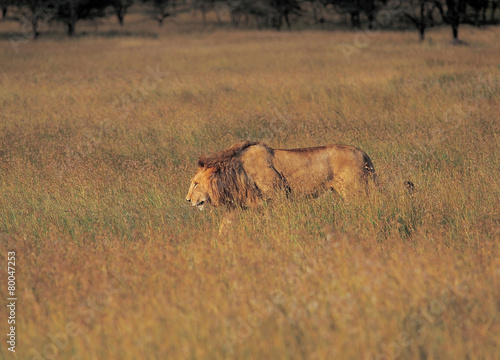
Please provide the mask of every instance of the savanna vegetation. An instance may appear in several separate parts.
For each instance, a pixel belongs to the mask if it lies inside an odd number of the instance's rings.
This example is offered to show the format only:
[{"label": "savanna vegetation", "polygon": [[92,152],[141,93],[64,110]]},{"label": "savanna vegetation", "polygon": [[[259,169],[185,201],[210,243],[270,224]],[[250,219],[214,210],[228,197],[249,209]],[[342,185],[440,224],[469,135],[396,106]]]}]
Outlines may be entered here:
[{"label": "savanna vegetation", "polygon": [[[102,19],[115,17],[123,29],[126,16],[129,23],[130,14],[141,14],[141,21],[156,21],[160,27],[166,22],[175,21],[193,27],[192,18],[201,17],[205,32],[208,25],[216,23],[218,27],[224,27],[228,24],[234,28],[272,29],[295,28],[319,28],[323,30],[333,30],[345,27],[348,22],[352,28],[368,30],[395,29],[399,30],[413,28],[419,31],[420,41],[424,40],[427,29],[444,24],[451,26],[454,43],[463,43],[458,37],[460,24],[470,24],[478,27],[498,24],[497,10],[500,6],[500,0],[308,0],[0,0],[2,19],[19,22],[21,32],[11,33],[9,37],[16,43],[26,38],[38,38],[42,30],[47,31],[47,27],[64,26],[68,35],[73,37],[77,32],[77,24],[83,22],[92,22],[96,28],[102,23]],[[192,14],[191,21],[186,16],[187,12]]]},{"label": "savanna vegetation", "polygon": [[[500,48],[498,27],[481,29],[464,26],[461,33],[468,46],[449,45],[449,29],[432,28],[423,44],[411,33],[382,31],[360,40],[359,33],[310,31],[294,32],[216,30],[205,32],[174,31],[175,24],[165,24],[162,30],[146,31],[147,24],[138,22],[131,36],[92,36],[92,25],[81,25],[90,35],[69,39],[51,36],[24,43],[15,51],[7,38],[0,42],[0,255],[4,268],[8,251],[17,251],[18,342],[15,355],[0,345],[2,359],[498,359],[500,353],[499,112]],[[345,201],[328,194],[318,198],[280,201],[225,217],[223,208],[198,212],[186,204],[185,197],[199,155],[217,151],[241,139],[260,140],[274,147],[288,148],[343,143],[357,146],[369,154],[380,176],[381,188],[364,199]],[[403,188],[404,180],[414,181],[417,191],[411,195]],[[7,285],[3,275],[1,287],[4,299]],[[7,332],[3,309],[0,328]],[[109,35],[117,25],[105,25]],[[10,31],[4,22],[0,31]]]}]

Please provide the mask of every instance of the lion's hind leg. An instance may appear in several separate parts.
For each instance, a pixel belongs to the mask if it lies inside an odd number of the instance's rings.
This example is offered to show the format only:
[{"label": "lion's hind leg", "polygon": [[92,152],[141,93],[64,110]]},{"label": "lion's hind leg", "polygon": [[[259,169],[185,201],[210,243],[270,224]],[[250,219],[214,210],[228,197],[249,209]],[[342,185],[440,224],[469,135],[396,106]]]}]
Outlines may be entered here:
[{"label": "lion's hind leg", "polygon": [[369,191],[369,185],[368,178],[367,174],[361,171],[344,171],[335,175],[334,179],[327,183],[327,187],[339,195],[343,199],[349,200],[355,198],[363,197],[367,195]]}]

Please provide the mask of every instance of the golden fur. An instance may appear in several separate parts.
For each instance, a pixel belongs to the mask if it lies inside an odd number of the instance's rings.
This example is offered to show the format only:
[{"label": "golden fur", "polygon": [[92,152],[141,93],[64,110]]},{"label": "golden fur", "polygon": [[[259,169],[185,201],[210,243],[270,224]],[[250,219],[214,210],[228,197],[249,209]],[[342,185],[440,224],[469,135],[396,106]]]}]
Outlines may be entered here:
[{"label": "golden fur", "polygon": [[199,158],[197,172],[193,178],[186,198],[188,202],[202,210],[206,202],[216,206],[226,205],[244,207],[257,205],[263,201],[274,198],[280,192],[289,195],[317,196],[328,190],[335,191],[345,197],[366,191],[369,178],[375,179],[375,171],[369,156],[358,148],[346,145],[336,145],[296,149],[273,149],[258,142],[242,141],[214,154]]}]

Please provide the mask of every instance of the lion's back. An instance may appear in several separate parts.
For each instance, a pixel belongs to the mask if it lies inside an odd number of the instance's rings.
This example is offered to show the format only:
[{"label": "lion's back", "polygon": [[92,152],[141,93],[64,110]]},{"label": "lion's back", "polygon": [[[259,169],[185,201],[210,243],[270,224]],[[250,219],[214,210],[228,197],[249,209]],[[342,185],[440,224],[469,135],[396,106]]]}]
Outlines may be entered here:
[{"label": "lion's back", "polygon": [[328,188],[343,192],[345,187],[354,188],[366,182],[366,176],[369,172],[374,171],[371,161],[366,153],[355,147],[347,145],[332,145],[330,146],[285,150],[278,149],[274,150],[273,164],[277,170],[283,175],[292,190],[301,193],[315,195],[319,194]]}]

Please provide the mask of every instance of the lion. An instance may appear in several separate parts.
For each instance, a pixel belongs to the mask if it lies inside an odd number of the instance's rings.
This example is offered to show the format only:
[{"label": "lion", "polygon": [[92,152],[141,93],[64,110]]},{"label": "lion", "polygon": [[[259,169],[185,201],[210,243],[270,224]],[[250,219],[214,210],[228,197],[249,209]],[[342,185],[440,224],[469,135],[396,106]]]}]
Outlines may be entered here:
[{"label": "lion", "polygon": [[198,161],[198,170],[192,179],[186,199],[193,206],[202,211],[207,203],[216,207],[225,205],[231,207],[255,207],[282,194],[288,196],[307,196],[316,197],[327,191],[333,191],[345,199],[368,191],[369,182],[377,183],[376,174],[372,161],[365,152],[353,146],[345,145],[334,145],[292,149],[273,149],[259,142],[243,141],[214,154],[200,157]]}]

